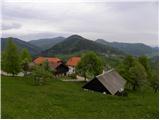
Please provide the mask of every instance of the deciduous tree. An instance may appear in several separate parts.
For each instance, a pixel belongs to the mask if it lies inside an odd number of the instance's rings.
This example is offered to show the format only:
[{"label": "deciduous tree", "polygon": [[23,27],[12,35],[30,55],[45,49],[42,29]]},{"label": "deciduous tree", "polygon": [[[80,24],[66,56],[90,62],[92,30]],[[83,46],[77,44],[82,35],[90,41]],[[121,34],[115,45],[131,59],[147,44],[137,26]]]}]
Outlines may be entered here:
[{"label": "deciduous tree", "polygon": [[80,74],[81,75],[86,79],[87,75],[91,76],[95,76],[102,73],[103,69],[103,63],[101,59],[98,55],[95,54],[97,53],[92,52],[88,52],[86,53],[82,56],[81,60],[78,64],[76,68],[76,72]]},{"label": "deciduous tree", "polygon": [[50,72],[46,70],[45,70],[43,66],[37,66],[39,65],[35,66],[34,70],[32,71],[32,75],[34,82],[35,85],[42,85],[46,84],[47,81],[51,78],[52,78],[52,76],[51,72]]},{"label": "deciduous tree", "polygon": [[145,69],[142,64],[141,64],[137,61],[135,60],[133,65],[129,70],[130,77],[130,81],[129,81],[132,86],[132,90],[136,90],[142,86],[146,83],[147,75]]},{"label": "deciduous tree", "polygon": [[127,56],[122,63],[123,64],[120,64],[117,68],[118,72],[127,80],[127,87],[133,89],[131,90],[136,90],[141,87],[145,84],[147,78],[147,74],[145,69],[143,65],[135,58],[131,56]]},{"label": "deciduous tree", "polygon": [[22,53],[21,54],[21,65],[24,72],[24,75],[26,75],[26,73],[29,69],[29,63],[31,62],[32,58],[28,50],[27,49],[23,49]]},{"label": "deciduous tree", "polygon": [[20,64],[20,58],[19,53],[15,44],[13,43],[12,38],[8,38],[7,41],[7,46],[4,51],[2,55],[2,65],[3,63],[2,67],[4,68],[2,68],[5,72],[10,73],[14,76],[15,74],[19,73],[21,69]]}]

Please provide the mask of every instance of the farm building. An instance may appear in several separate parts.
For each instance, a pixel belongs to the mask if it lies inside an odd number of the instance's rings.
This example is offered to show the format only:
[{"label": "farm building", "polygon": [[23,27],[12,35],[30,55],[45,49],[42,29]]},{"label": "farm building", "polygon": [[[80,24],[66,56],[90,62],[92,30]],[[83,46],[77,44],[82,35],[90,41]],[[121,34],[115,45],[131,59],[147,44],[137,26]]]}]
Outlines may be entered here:
[{"label": "farm building", "polygon": [[69,69],[68,66],[67,66],[64,64],[60,62],[58,63],[51,63],[50,66],[54,68],[56,71],[55,70],[55,75],[66,75]]},{"label": "farm building", "polygon": [[106,93],[114,95],[119,92],[122,92],[124,89],[124,85],[125,87],[126,80],[121,77],[114,69],[110,70],[106,72],[105,72],[102,74],[97,76],[90,81],[82,87],[85,89],[87,89],[99,92]]},{"label": "farm building", "polygon": [[50,63],[58,63],[63,61],[58,58],[54,57],[39,57],[37,58],[33,61],[35,64],[39,64],[39,65],[45,62],[46,61],[48,61]]},{"label": "farm building", "polygon": [[69,68],[68,74],[72,74],[75,73],[75,68],[79,61],[80,61],[80,57],[71,57],[67,62],[66,64]]},{"label": "farm building", "polygon": [[49,57],[40,57],[36,58],[33,62],[35,64],[40,65],[44,63],[46,61],[50,62],[49,63],[49,66],[55,70],[55,75],[66,75],[66,73],[67,73],[69,69],[68,66],[65,65],[62,60],[58,59],[60,58],[53,57],[47,58]]}]

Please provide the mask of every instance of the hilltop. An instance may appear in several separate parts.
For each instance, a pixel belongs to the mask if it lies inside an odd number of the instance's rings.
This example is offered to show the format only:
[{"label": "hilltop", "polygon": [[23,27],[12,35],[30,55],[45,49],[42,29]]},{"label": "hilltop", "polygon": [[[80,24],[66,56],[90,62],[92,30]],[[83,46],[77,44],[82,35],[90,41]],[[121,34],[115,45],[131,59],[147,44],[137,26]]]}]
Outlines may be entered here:
[{"label": "hilltop", "polygon": [[89,51],[89,50],[108,55],[123,55],[124,53],[119,50],[114,48],[110,46],[100,44],[88,39],[82,37],[82,36],[77,35],[73,35],[67,38],[63,41],[55,45],[49,49],[44,51],[41,53],[42,55],[51,56],[58,54],[69,54],[79,52]]}]

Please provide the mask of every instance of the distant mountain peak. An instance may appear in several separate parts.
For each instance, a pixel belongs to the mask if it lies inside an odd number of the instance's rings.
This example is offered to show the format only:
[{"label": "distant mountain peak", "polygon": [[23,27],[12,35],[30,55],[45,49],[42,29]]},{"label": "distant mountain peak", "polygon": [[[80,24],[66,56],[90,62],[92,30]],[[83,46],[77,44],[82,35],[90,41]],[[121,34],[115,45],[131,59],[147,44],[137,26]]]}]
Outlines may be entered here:
[{"label": "distant mountain peak", "polygon": [[108,46],[100,44],[88,39],[82,37],[78,35],[74,35],[70,36],[63,41],[59,43],[47,50],[46,50],[41,53],[42,55],[51,56],[58,54],[71,54],[80,53],[86,51],[95,51],[95,52],[104,54],[109,55],[123,55],[123,52],[120,51],[116,49],[111,47],[112,46]]},{"label": "distant mountain peak", "polygon": [[66,39],[85,39],[81,36],[76,34],[70,36]]}]

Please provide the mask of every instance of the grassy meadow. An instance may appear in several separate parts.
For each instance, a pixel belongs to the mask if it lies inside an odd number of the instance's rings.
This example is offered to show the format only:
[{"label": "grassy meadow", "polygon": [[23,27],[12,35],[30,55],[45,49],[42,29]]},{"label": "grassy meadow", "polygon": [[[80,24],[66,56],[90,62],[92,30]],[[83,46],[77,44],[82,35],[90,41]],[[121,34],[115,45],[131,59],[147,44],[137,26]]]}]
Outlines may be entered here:
[{"label": "grassy meadow", "polygon": [[138,91],[134,92],[128,92],[128,97],[123,97],[107,95],[102,94],[97,92],[85,91],[81,88],[85,83],[83,82],[66,82],[58,80],[54,80],[48,81],[47,85],[41,86],[36,86],[32,85],[32,79],[25,77],[24,78],[18,77],[7,77],[1,76],[1,88],[2,104],[1,109],[2,107],[1,114],[2,118],[158,118],[158,113],[159,115],[158,108],[159,105],[158,100],[158,93],[154,94],[152,88],[146,88],[143,93]]}]

